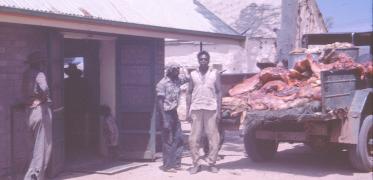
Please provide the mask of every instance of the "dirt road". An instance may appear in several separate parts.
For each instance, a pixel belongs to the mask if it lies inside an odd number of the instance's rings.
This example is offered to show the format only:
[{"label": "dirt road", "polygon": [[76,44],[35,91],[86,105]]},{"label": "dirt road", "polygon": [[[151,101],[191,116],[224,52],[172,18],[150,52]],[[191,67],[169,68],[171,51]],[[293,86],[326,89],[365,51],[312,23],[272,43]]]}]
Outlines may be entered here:
[{"label": "dirt road", "polygon": [[[261,163],[255,163],[245,156],[242,139],[238,136],[238,132],[228,131],[226,134],[226,140],[220,153],[225,158],[217,162],[217,166],[221,169],[219,173],[215,174],[208,172],[204,169],[199,173],[191,176],[186,169],[191,166],[191,159],[186,151],[186,156],[182,160],[182,168],[185,170],[174,173],[164,173],[157,168],[162,165],[161,161],[143,163],[139,166],[129,170],[110,175],[100,174],[94,174],[74,172],[66,172],[55,179],[94,180],[165,180],[169,179],[186,180],[247,180],[252,179],[285,180],[314,179],[316,178],[328,180],[333,180],[335,179],[342,180],[346,179],[351,180],[372,180],[372,173],[361,173],[354,170],[350,167],[347,156],[347,152],[339,152],[332,155],[322,156],[313,152],[307,147],[302,144],[292,144],[284,143],[280,144],[278,152],[274,160],[269,162]],[[183,123],[184,130],[189,128],[187,123]]]}]

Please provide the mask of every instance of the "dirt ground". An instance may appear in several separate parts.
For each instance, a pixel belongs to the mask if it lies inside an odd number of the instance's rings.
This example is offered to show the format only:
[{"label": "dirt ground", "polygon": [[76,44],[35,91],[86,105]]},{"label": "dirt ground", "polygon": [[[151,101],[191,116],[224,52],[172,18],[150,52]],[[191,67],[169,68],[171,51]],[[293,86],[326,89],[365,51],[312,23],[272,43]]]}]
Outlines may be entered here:
[{"label": "dirt ground", "polygon": [[[215,174],[208,172],[205,167],[200,173],[194,175],[190,175],[187,170],[191,165],[191,159],[187,151],[182,161],[182,166],[183,170],[176,173],[166,173],[159,170],[159,168],[162,164],[161,159],[154,162],[142,162],[140,166],[118,173],[109,175],[93,173],[70,172],[65,172],[55,179],[62,180],[120,180],[165,180],[169,179],[188,180],[216,180],[265,179],[278,180],[288,179],[286,180],[312,179],[316,178],[329,180],[336,179],[341,180],[345,179],[368,180],[372,180],[372,173],[363,173],[355,171],[350,167],[347,156],[347,152],[339,152],[332,155],[323,156],[313,152],[308,147],[298,143],[294,144],[285,143],[281,143],[277,154],[273,161],[261,163],[255,163],[245,156],[242,138],[238,137],[238,132],[234,131],[226,131],[226,139],[222,149],[219,154],[224,156],[223,160],[218,161],[217,165],[220,169],[219,173]],[[184,132],[188,133],[190,128],[189,124],[185,122],[182,124]]]}]

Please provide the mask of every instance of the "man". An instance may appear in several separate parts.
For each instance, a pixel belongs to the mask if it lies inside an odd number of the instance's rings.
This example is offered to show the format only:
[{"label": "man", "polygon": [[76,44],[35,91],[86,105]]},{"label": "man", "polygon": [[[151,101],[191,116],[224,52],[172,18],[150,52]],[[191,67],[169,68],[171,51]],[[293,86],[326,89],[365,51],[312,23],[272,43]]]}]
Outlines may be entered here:
[{"label": "man", "polygon": [[199,65],[199,68],[191,73],[191,81],[189,82],[189,86],[187,100],[187,118],[192,120],[192,130],[189,139],[191,154],[193,162],[193,167],[189,169],[191,174],[194,174],[200,171],[201,166],[199,163],[200,158],[199,151],[201,144],[201,136],[205,133],[208,139],[209,145],[209,153],[207,159],[207,164],[208,162],[210,172],[216,173],[220,170],[215,165],[219,149],[220,136],[217,123],[220,119],[221,105],[221,95],[220,74],[215,70],[209,67],[210,56],[208,52],[204,51],[200,51],[197,56]]},{"label": "man", "polygon": [[166,172],[174,172],[181,169],[181,157],[183,149],[183,140],[181,126],[178,116],[177,112],[177,108],[179,99],[180,91],[180,86],[188,80],[187,78],[179,78],[179,66],[175,64],[170,64],[166,71],[166,76],[158,83],[156,87],[157,99],[157,104],[161,119],[162,119],[162,137],[163,147],[162,145],[163,153],[163,165],[160,169]]},{"label": "man", "polygon": [[68,67],[64,69],[65,74],[69,76],[64,80],[64,92],[65,132],[66,148],[67,156],[74,158],[81,156],[84,149],[88,147],[87,134],[88,129],[85,125],[88,120],[87,116],[88,116],[90,100],[90,91],[88,83],[84,77],[82,77],[83,71],[77,68],[77,64],[69,63]]},{"label": "man", "polygon": [[47,84],[47,80],[45,75],[43,71],[46,59],[42,56],[41,52],[37,51],[29,55],[28,60],[24,62],[29,65],[28,69],[24,72],[23,77],[23,87],[24,103],[28,116],[28,124],[31,129],[33,133],[34,145],[32,159],[29,166],[28,170],[24,178],[26,180],[44,180],[45,172],[50,158],[52,146],[52,119],[50,107],[49,89]]}]

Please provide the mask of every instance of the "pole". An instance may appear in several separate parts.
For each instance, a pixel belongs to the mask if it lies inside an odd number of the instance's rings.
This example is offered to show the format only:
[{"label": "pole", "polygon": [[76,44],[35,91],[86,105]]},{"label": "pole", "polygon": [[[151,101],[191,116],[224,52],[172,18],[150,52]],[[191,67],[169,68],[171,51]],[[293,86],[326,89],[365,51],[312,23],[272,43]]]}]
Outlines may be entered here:
[{"label": "pole", "polygon": [[11,180],[15,179],[14,176],[14,163],[13,165],[14,157],[14,132],[13,134],[14,130],[14,108],[15,110],[14,106],[11,106],[10,109],[10,172]]}]

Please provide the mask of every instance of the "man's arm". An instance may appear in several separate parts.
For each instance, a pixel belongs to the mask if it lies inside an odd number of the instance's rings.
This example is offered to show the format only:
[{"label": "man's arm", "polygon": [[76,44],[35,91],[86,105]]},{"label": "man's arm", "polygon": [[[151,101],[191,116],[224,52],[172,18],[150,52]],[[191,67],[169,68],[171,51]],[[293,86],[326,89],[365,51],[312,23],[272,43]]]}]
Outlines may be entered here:
[{"label": "man's arm", "polygon": [[168,129],[170,129],[170,125],[168,121],[165,120],[166,117],[164,109],[164,96],[157,96],[157,103],[159,111],[161,115],[163,126],[163,128]]},{"label": "man's arm", "polygon": [[190,80],[190,76],[187,69],[185,68],[181,68],[180,75],[179,73],[179,78],[181,82],[181,84],[184,84],[189,82]]},{"label": "man's arm", "polygon": [[188,84],[187,94],[186,99],[186,119],[187,121],[191,121],[190,113],[190,109],[192,97],[192,93],[193,91],[194,85],[192,80],[190,80]]},{"label": "man's arm", "polygon": [[164,107],[164,101],[166,94],[164,85],[161,80],[156,86],[157,99],[156,101],[159,111],[160,112],[163,125],[163,128],[168,129],[170,128],[170,124],[165,119],[166,117]]},{"label": "man's arm", "polygon": [[221,83],[221,76],[220,72],[217,71],[216,78],[215,87],[216,91],[217,103],[217,120],[221,121],[221,112],[222,100]]}]

